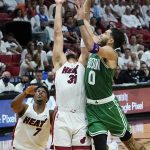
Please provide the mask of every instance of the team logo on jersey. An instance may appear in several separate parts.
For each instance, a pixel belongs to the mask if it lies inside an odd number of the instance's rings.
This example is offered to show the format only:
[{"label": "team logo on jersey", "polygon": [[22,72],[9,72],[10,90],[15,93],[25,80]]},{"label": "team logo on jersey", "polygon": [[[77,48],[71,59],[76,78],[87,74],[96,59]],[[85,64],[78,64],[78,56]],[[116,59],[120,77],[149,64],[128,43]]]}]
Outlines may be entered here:
[{"label": "team logo on jersey", "polygon": [[86,137],[83,137],[80,141],[81,144],[84,144],[86,139]]}]

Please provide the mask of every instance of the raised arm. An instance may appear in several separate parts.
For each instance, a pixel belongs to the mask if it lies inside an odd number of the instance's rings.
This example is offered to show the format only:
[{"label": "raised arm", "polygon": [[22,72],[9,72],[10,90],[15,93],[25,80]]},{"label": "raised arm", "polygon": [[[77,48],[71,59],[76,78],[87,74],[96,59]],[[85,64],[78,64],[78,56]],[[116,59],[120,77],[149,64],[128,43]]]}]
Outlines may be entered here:
[{"label": "raised arm", "polygon": [[77,0],[76,2],[77,8],[76,6],[77,14],[77,19],[81,34],[82,37],[88,51],[91,51],[93,48],[94,42],[98,43],[97,42],[99,41],[98,36],[95,35],[93,30],[92,30],[91,26],[89,22],[90,8],[94,0],[85,0],[84,4],[83,5],[82,7],[78,2]]},{"label": "raised arm", "polygon": [[29,86],[25,91],[14,98],[11,103],[11,106],[14,112],[19,114],[19,116],[23,115],[26,110],[28,106],[27,104],[23,103],[23,102],[27,95],[34,95],[35,91],[35,88],[38,86]]},{"label": "raised arm", "polygon": [[64,53],[63,52],[63,41],[62,26],[62,5],[64,1],[65,3],[65,0],[55,0],[56,4],[56,10],[54,24],[54,41],[53,54],[53,58],[52,56],[53,63],[55,70],[59,69],[66,61],[66,57]]}]

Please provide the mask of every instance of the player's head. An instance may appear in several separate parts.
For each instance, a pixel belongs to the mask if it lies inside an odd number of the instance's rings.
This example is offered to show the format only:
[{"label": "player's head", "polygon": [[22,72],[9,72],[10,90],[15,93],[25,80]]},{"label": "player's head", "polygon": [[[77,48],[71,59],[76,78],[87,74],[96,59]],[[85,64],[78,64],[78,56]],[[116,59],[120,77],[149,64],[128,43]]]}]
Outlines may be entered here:
[{"label": "player's head", "polygon": [[120,30],[116,28],[112,28],[110,29],[111,31],[111,36],[113,37],[114,41],[113,48],[115,49],[121,47],[124,43],[125,45],[125,37],[124,33]]},{"label": "player's head", "polygon": [[71,59],[75,60],[76,62],[78,59],[78,57],[76,53],[68,49],[67,49],[65,53],[66,57],[68,61]]},{"label": "player's head", "polygon": [[105,33],[103,33],[100,37],[100,45],[103,46],[107,45],[111,46],[115,49],[121,47],[125,42],[125,38],[124,33],[120,30],[116,28],[112,28],[110,29],[105,31]]},{"label": "player's head", "polygon": [[47,87],[43,85],[39,85],[35,90],[36,91],[34,97],[35,103],[42,105],[44,102],[44,104],[48,101],[49,97],[49,92]]}]

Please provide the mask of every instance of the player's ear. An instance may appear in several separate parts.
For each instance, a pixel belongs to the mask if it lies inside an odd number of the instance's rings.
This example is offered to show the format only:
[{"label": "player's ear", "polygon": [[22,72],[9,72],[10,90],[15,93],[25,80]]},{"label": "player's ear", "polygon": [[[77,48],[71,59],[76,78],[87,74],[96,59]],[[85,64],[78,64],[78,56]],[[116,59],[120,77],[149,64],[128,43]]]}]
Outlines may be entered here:
[{"label": "player's ear", "polygon": [[111,38],[110,37],[109,42],[112,46],[114,44],[114,40],[115,39]]}]

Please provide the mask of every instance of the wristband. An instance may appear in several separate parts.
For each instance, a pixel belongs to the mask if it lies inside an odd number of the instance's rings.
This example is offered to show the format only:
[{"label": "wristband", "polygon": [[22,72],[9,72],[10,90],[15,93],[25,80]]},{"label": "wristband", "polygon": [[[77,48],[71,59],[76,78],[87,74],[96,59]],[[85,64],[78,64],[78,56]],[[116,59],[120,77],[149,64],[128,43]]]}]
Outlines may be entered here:
[{"label": "wristband", "polygon": [[79,27],[85,24],[84,23],[83,19],[82,18],[81,20],[77,20],[77,23]]},{"label": "wristband", "polygon": [[95,43],[94,42],[93,49],[90,51],[89,52],[94,54],[98,52],[100,48],[99,44]]}]

